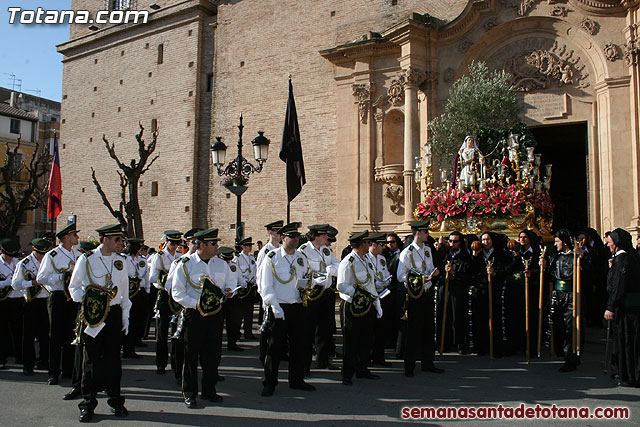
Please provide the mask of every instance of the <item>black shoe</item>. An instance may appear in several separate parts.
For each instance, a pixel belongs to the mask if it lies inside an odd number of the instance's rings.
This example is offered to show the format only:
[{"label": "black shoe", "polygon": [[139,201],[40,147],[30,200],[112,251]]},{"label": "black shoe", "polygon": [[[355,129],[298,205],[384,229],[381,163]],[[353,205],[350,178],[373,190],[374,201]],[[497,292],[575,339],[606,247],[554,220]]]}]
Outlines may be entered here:
[{"label": "black shoe", "polygon": [[111,410],[117,418],[118,417],[122,418],[123,417],[127,417],[128,415],[129,414],[127,409],[122,405],[117,407],[111,409]]},{"label": "black shoe", "polygon": [[432,365],[424,366],[420,369],[424,372],[441,373],[445,372],[443,371],[445,370],[436,367],[435,365],[431,364]]},{"label": "black shoe", "polygon": [[204,395],[203,393],[202,398],[203,399],[212,402],[216,403],[221,402],[223,401],[223,397],[217,394],[211,395]]},{"label": "black shoe", "polygon": [[314,391],[317,389],[313,385],[303,382],[300,383],[291,384],[288,386],[292,389],[294,389],[306,391]]},{"label": "black shoe", "polygon": [[123,358],[128,359],[139,359],[143,357],[143,356],[138,354],[134,352],[133,353],[129,353],[123,354]]},{"label": "black shoe", "polygon": [[68,393],[64,395],[63,400],[72,400],[77,398],[81,396],[81,388],[79,387],[73,387]]},{"label": "black shoe", "polygon": [[48,378],[47,383],[49,385],[58,385],[59,381],[59,379],[57,376],[53,376]]},{"label": "black shoe", "polygon": [[352,379],[348,378],[343,378],[342,380],[342,384],[345,385],[353,385],[353,383]]},{"label": "black shoe", "polygon": [[387,367],[391,367],[392,365],[391,363],[384,360],[380,360],[382,361],[373,361],[373,365],[378,366]]},{"label": "black shoe", "polygon": [[264,386],[262,392],[261,391],[261,396],[266,397],[272,396],[274,394],[275,388],[276,387],[270,386]]},{"label": "black shoe", "polygon": [[34,371],[33,368],[31,368],[23,367],[23,375],[28,376],[32,376],[34,375]]},{"label": "black shoe", "polygon": [[413,377],[415,376],[414,371],[413,369],[405,369],[405,376],[408,377]]},{"label": "black shoe", "polygon": [[230,351],[236,351],[240,352],[245,350],[244,349],[236,344],[234,343],[235,344],[230,344],[227,346],[227,350]]},{"label": "black shoe", "polygon": [[157,367],[157,374],[160,375],[164,375],[166,372],[166,368],[164,367]]},{"label": "black shoe", "polygon": [[568,372],[575,371],[576,369],[576,365],[569,363],[565,362],[559,370],[561,372]]},{"label": "black shoe", "polygon": [[79,422],[88,422],[92,421],[93,415],[93,411],[86,408],[80,409]]},{"label": "black shoe", "polygon": [[356,374],[356,378],[361,378],[365,379],[376,380],[380,379],[380,376],[374,374],[370,372],[365,372],[367,373],[360,374]]},{"label": "black shoe", "polygon": [[198,407],[195,397],[188,397],[183,401],[185,401],[185,405],[190,409],[194,409]]}]

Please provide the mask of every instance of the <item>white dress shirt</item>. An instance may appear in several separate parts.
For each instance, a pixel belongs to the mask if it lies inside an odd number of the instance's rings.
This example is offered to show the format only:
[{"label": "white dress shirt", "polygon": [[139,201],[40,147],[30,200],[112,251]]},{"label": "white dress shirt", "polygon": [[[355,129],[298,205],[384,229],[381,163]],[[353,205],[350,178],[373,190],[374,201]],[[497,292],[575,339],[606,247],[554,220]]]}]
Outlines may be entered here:
[{"label": "white dress shirt", "polygon": [[14,257],[11,262],[7,263],[4,258],[5,257],[0,256],[0,288],[8,287],[12,289],[7,298],[21,298],[23,295],[22,291],[17,290],[14,288],[12,288],[12,281],[16,267],[18,264],[19,260]]},{"label": "white dress shirt", "polygon": [[[430,276],[435,269],[433,261],[433,257],[429,246],[423,243],[421,249],[414,241],[400,253],[397,274],[398,282],[404,285],[406,281],[407,274],[411,268],[412,269],[416,270],[426,276]],[[431,288],[432,282],[430,281],[425,281],[425,290]]]},{"label": "white dress shirt", "polygon": [[[372,264],[368,261],[365,255],[362,259],[354,249],[352,252],[344,258],[339,264],[337,280],[337,287],[340,294],[340,298],[351,304],[355,292],[356,284],[360,284],[368,292],[377,297],[378,295],[374,281],[374,272]],[[376,298],[373,305],[381,316],[381,307],[379,298]]]},{"label": "white dress shirt", "polygon": [[60,245],[46,253],[42,261],[36,278],[37,282],[43,284],[49,292],[60,291],[64,291],[63,274],[60,270],[65,269],[73,271],[78,259],[83,254],[73,246],[69,252],[61,245]]},{"label": "white dress shirt", "polygon": [[[33,287],[33,281],[31,278],[35,279],[40,268],[40,264],[33,252],[18,263],[12,279],[12,287],[21,293],[22,297],[26,298],[27,294],[27,288]],[[47,298],[50,294],[43,286],[42,289],[38,294],[36,298]]]},{"label": "white dress shirt", "polygon": [[261,296],[265,305],[273,307],[276,311],[281,311],[280,304],[284,304],[301,303],[300,293],[298,289],[299,284],[299,280],[303,281],[308,277],[309,269],[306,257],[296,250],[293,254],[287,254],[283,246],[270,252],[262,264],[260,274],[262,278]]},{"label": "white dress shirt", "polygon": [[220,288],[223,292],[227,288],[234,285],[234,280],[230,269],[226,262],[215,256],[208,261],[204,260],[196,253],[184,255],[176,268],[172,279],[171,290],[173,299],[179,304],[186,308],[195,309],[200,298],[202,291],[200,283],[202,276],[206,275],[214,285]]}]

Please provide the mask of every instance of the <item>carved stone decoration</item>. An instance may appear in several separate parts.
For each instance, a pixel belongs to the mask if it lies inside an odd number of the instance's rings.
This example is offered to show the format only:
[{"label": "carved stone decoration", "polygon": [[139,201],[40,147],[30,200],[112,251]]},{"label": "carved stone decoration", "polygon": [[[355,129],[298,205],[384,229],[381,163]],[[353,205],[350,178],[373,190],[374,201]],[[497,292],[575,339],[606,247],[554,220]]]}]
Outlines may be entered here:
[{"label": "carved stone decoration", "polygon": [[581,28],[591,35],[595,35],[598,32],[599,28],[599,23],[587,17],[584,17],[580,24]]},{"label": "carved stone decoration", "polygon": [[492,29],[497,26],[497,21],[495,17],[490,17],[484,24],[483,26],[486,32],[488,32]]},{"label": "carved stone decoration", "polygon": [[354,102],[358,105],[358,110],[361,123],[366,123],[367,114],[369,110],[372,95],[375,93],[375,83],[368,83],[366,84],[352,84],[352,94],[358,99]]},{"label": "carved stone decoration", "polygon": [[487,64],[496,68],[502,68],[514,76],[514,85],[519,91],[531,92],[548,88],[553,85],[559,86],[572,85],[577,88],[582,89],[590,86],[588,70],[575,51],[555,40],[549,48],[549,40],[538,38],[529,38],[504,47],[494,55],[488,58]]},{"label": "carved stone decoration", "polygon": [[404,90],[402,77],[392,80],[388,90],[387,91],[388,98],[391,105],[395,106],[399,106],[403,105],[404,101]]},{"label": "carved stone decoration", "polygon": [[425,74],[425,78],[424,82],[421,86],[421,91],[426,92],[433,90],[437,86],[438,78],[439,74],[435,71],[427,71]]},{"label": "carved stone decoration", "polygon": [[450,67],[446,69],[443,74],[443,81],[446,83],[452,83],[455,77],[455,70],[452,68]]},{"label": "carved stone decoration", "polygon": [[625,64],[628,66],[636,66],[639,62],[638,60],[640,56],[640,39],[635,39],[637,40],[632,40],[628,42],[624,45],[624,54]]},{"label": "carved stone decoration", "polygon": [[606,58],[610,61],[613,62],[618,59],[619,59],[619,50],[617,46],[612,42],[608,42],[603,48],[604,53]]},{"label": "carved stone decoration", "polygon": [[550,13],[551,16],[562,17],[566,17],[568,12],[568,11],[567,7],[563,6],[556,5],[551,8]]},{"label": "carved stone decoration", "polygon": [[413,67],[410,66],[402,70],[402,81],[405,88],[410,87],[417,87],[426,79],[425,73]]},{"label": "carved stone decoration", "polygon": [[459,44],[458,49],[459,51],[465,53],[472,45],[474,43],[468,40],[464,40]]},{"label": "carved stone decoration", "polygon": [[383,106],[388,98],[384,95],[380,95],[375,102],[373,102],[372,106],[374,110],[374,118],[377,122],[381,122],[384,118],[384,115]]},{"label": "carved stone decoration", "polygon": [[529,11],[533,9],[535,5],[540,0],[521,0],[519,12],[518,12],[520,16],[525,16]]},{"label": "carved stone decoration", "polygon": [[388,184],[384,189],[384,196],[390,199],[392,202],[390,209],[394,214],[399,215],[403,214],[404,192],[403,186],[398,184]]}]

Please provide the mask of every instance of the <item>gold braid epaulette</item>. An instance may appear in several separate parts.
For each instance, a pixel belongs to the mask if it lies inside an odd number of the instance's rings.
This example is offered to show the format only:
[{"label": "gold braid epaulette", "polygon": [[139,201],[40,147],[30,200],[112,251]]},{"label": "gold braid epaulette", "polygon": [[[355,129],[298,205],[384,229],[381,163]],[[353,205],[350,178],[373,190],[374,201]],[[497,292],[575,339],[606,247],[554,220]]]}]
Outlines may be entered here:
[{"label": "gold braid epaulette", "polygon": [[275,278],[282,284],[286,284],[291,282],[293,279],[295,274],[296,279],[297,277],[297,273],[296,269],[294,265],[291,266],[292,270],[291,274],[288,280],[284,281],[279,277],[277,273],[272,259],[270,259],[271,269]]},{"label": "gold braid epaulette", "polygon": [[353,278],[354,276],[355,285],[363,285],[369,282],[371,278],[370,274],[368,270],[367,271],[366,279],[364,281],[360,281],[357,276],[355,270],[354,265],[355,264],[351,263],[351,267]]},{"label": "gold braid epaulette", "polygon": [[186,278],[187,282],[192,288],[197,289],[202,289],[202,285],[197,284],[192,281],[186,267],[186,263],[184,261],[182,264],[182,268]]}]

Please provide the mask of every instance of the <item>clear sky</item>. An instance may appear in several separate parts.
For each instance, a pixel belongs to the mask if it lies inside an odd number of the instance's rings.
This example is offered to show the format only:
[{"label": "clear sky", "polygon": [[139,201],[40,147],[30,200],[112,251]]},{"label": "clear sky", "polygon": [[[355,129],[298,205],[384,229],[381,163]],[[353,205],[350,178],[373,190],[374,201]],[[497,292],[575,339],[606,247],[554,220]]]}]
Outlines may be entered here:
[{"label": "clear sky", "polygon": [[[21,92],[37,95],[36,89],[41,91],[39,96],[61,102],[62,82],[62,56],[56,50],[56,45],[69,39],[69,24],[9,24],[10,14],[7,7],[20,7],[24,10],[36,10],[39,6],[45,10],[66,10],[70,9],[71,0],[3,0],[0,9],[0,86],[11,89],[13,85],[13,79],[9,74],[14,74],[16,79],[21,79]],[[20,89],[18,80],[14,89]]]}]

